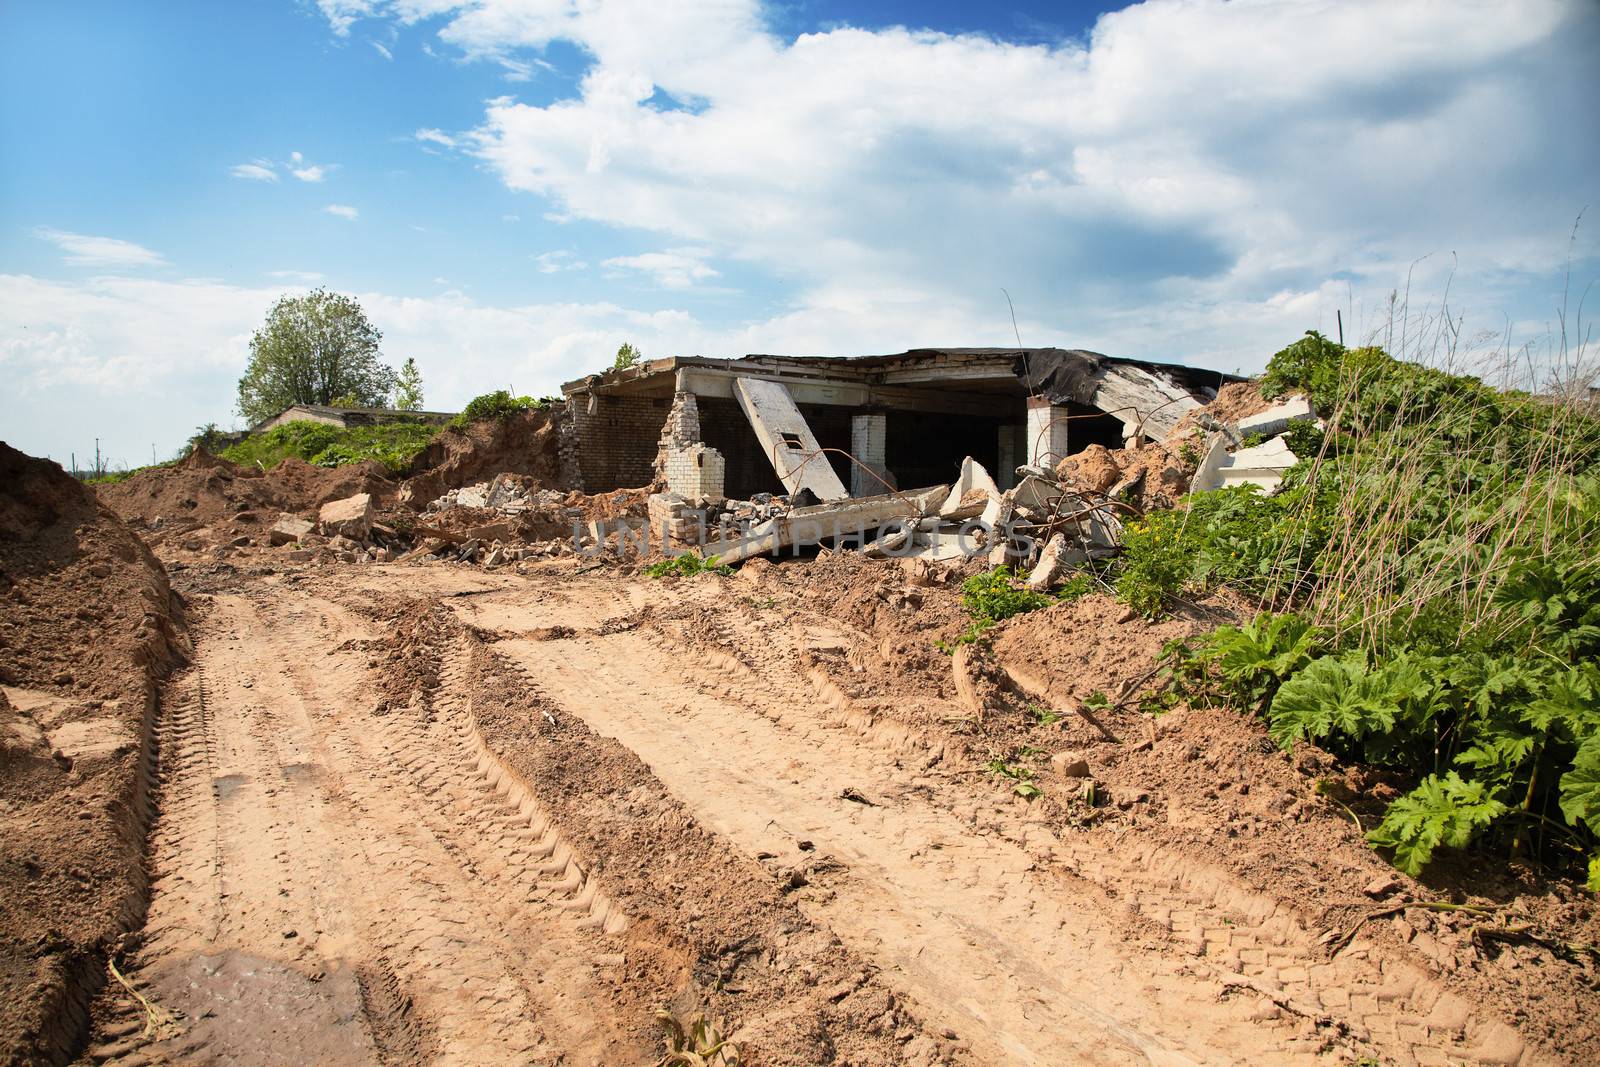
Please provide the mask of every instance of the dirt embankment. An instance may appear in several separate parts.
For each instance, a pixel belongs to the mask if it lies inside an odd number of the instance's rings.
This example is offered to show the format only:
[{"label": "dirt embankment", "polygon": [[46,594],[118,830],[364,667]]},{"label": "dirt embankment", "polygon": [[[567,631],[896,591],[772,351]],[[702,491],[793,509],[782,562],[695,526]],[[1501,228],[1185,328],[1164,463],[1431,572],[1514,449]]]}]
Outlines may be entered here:
[{"label": "dirt embankment", "polygon": [[30,458],[0,443],[0,1062],[63,1062],[77,1052],[87,1025],[87,1003],[106,975],[105,958],[121,934],[142,920],[146,892],[142,863],[148,796],[149,733],[159,679],[187,653],[182,614],[161,566],[143,542],[89,491],[51,462]]},{"label": "dirt embankment", "polygon": [[367,492],[379,500],[394,496],[395,486],[382,465],[373,461],[326,469],[292,458],[286,459],[270,470],[242,466],[198,450],[172,467],[147,469],[119,483],[97,486],[99,498],[121,518],[148,532],[155,543],[204,527],[246,535],[271,526],[281,512],[308,513],[324,503]]},{"label": "dirt embankment", "polygon": [[472,423],[463,430],[445,429],[412,461],[412,475],[399,487],[398,500],[419,510],[450,489],[485,481],[500,473],[532,476],[545,486],[554,487],[560,482],[558,429],[560,412],[539,410],[526,412],[503,420],[488,420]]}]

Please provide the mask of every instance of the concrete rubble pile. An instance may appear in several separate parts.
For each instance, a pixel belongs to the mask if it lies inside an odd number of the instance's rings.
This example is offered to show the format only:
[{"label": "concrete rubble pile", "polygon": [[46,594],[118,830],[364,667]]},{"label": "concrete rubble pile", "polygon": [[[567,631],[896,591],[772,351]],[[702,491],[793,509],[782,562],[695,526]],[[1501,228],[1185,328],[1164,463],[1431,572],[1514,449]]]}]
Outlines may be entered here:
[{"label": "concrete rubble pile", "polygon": [[[650,532],[670,554],[690,548],[728,563],[818,544],[858,549],[870,557],[916,559],[932,563],[975,560],[989,566],[1012,565],[1027,571],[1027,584],[1034,589],[1050,588],[1074,568],[1118,552],[1124,522],[1139,511],[1125,502],[1142,471],[1101,492],[1075,485],[1064,462],[1056,471],[1040,465],[1020,465],[1015,486],[1003,492],[982,465],[968,456],[954,485],[809,503],[812,494],[761,494],[747,501],[669,491],[652,495],[648,501]],[[1304,397],[1292,397],[1274,407],[1229,425],[1203,414],[1199,424],[1208,433],[1202,459],[1188,489],[1196,492],[1249,483],[1269,492],[1276,488],[1284,471],[1298,460],[1283,435],[1291,423],[1316,417]],[[1243,448],[1246,441],[1272,434],[1265,442]]]},{"label": "concrete rubble pile", "polygon": [[[565,506],[566,494],[534,485],[525,479],[503,473],[489,481],[449,490],[430,503],[411,529],[417,544],[402,560],[430,557],[491,567],[533,559],[560,556],[574,551],[570,539],[527,540],[519,529],[518,520],[526,514],[558,515],[576,525],[582,522],[582,510]],[[578,544],[588,548],[595,543],[593,537],[580,538]]]},{"label": "concrete rubble pile", "polygon": [[377,521],[375,504],[370,494],[360,493],[353,496],[322,504],[315,522],[292,514],[282,514],[268,532],[268,541],[273,546],[291,546],[290,559],[297,562],[308,562],[322,556],[348,563],[387,562],[398,558],[403,551],[403,537],[394,528]]}]

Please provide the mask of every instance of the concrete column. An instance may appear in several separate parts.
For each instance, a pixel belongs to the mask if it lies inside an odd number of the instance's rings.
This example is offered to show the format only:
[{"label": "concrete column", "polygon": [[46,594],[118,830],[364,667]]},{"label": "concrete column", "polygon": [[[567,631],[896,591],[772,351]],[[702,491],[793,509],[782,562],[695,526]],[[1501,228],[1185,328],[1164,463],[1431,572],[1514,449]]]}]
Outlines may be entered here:
[{"label": "concrete column", "polygon": [[[887,481],[886,454],[886,436],[887,416],[883,414],[852,415],[852,455]],[[858,497],[879,495],[887,491],[882,483],[867,474],[857,466],[852,463],[851,478],[851,497]]]},{"label": "concrete column", "polygon": [[1052,405],[1046,397],[1030,397],[1027,401],[1026,436],[1029,462],[1050,469],[1069,455],[1069,422],[1065,421],[1070,412],[1067,407]]}]

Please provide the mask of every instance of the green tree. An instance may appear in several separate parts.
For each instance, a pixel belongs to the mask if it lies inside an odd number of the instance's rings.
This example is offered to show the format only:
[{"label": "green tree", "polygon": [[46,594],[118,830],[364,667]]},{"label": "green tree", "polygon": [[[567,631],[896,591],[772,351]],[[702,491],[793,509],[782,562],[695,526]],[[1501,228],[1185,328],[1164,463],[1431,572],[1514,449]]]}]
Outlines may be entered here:
[{"label": "green tree", "polygon": [[210,453],[215,454],[228,444],[228,435],[219,429],[213,421],[196,428],[196,432],[188,438],[185,454],[198,448]]},{"label": "green tree", "polygon": [[266,322],[251,338],[249,366],[239,382],[238,412],[247,419],[258,422],[296,403],[327,405],[342,399],[363,406],[384,406],[398,381],[394,370],[381,362],[379,348],[381,336],[354,299],[319,288],[305,295],[281,297],[269,311]]},{"label": "green tree", "polygon": [[423,390],[423,380],[413,358],[408,357],[403,364],[399,373],[395,390],[394,404],[397,409],[409,411],[421,410],[424,401]]},{"label": "green tree", "polygon": [[626,342],[618,348],[612,369],[621,369],[635,366],[643,356],[637,348],[630,343]]}]

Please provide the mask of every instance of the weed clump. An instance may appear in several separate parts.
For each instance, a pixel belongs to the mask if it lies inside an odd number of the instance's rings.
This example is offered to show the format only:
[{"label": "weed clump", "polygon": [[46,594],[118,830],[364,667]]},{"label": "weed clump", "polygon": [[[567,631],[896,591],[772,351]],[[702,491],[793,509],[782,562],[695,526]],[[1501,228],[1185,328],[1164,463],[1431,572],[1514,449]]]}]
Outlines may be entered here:
[{"label": "weed clump", "polygon": [[660,578],[672,576],[688,577],[703,573],[711,573],[723,576],[732,575],[732,567],[720,563],[717,556],[702,557],[692,551],[655,562],[644,567],[643,572],[647,577]]}]

